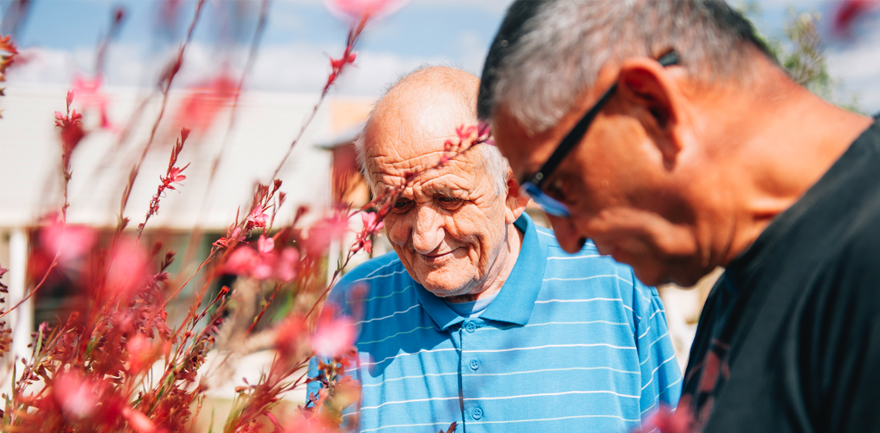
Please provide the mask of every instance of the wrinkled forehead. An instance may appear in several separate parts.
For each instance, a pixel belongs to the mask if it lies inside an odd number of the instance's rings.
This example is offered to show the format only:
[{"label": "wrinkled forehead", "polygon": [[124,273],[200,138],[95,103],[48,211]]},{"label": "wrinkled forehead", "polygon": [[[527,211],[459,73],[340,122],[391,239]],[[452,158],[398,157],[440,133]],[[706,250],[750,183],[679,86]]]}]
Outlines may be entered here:
[{"label": "wrinkled forehead", "polygon": [[418,95],[389,95],[379,104],[365,132],[364,141],[364,153],[367,169],[376,174],[398,174],[404,170],[422,170],[432,167],[438,163],[443,155],[446,141],[459,139],[455,128],[477,124],[473,108],[466,105],[466,98],[450,92],[425,93]]}]

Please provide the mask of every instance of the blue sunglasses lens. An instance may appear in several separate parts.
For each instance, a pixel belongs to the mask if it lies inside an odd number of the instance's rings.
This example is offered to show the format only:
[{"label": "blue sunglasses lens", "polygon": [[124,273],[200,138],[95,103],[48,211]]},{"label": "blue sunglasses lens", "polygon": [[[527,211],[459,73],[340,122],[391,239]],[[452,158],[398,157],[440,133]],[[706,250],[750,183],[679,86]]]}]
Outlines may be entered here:
[{"label": "blue sunglasses lens", "polygon": [[525,182],[521,187],[533,200],[537,204],[548,214],[557,217],[569,217],[570,213],[566,205],[551,197],[545,193],[538,187],[534,184],[530,182]]}]

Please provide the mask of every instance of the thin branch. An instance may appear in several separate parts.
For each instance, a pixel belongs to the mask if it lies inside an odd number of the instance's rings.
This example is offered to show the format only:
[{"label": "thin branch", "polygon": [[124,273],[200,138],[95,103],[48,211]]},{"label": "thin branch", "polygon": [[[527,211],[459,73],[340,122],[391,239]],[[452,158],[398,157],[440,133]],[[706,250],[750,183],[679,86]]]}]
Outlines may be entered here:
[{"label": "thin branch", "polygon": [[119,223],[117,229],[117,234],[121,231],[127,221],[124,217],[124,212],[128,202],[132,189],[132,187],[138,175],[141,166],[154,141],[160,123],[164,116],[165,111],[167,107],[168,95],[174,79],[182,66],[185,52],[187,47],[192,39],[195,28],[201,15],[205,0],[199,0],[196,7],[193,19],[189,26],[186,37],[183,43],[180,47],[175,62],[170,65],[160,80],[159,86],[161,87],[162,98],[159,112],[152,126],[149,138],[138,160],[132,169],[129,179],[121,200],[119,214]]}]

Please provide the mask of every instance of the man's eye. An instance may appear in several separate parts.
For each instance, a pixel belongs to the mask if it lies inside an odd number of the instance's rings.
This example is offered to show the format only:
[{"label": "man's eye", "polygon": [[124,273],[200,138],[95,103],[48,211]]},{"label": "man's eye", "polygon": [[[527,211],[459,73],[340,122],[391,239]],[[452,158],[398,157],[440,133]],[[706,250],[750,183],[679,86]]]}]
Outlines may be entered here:
[{"label": "man's eye", "polygon": [[462,199],[453,197],[445,196],[441,196],[437,198],[437,199],[440,204],[444,207],[448,209],[452,208],[456,208],[461,205],[463,201]]},{"label": "man's eye", "polygon": [[557,178],[547,184],[543,189],[544,193],[557,200],[561,202],[567,202],[564,192],[563,193],[564,188],[563,183],[561,179]]},{"label": "man's eye", "polygon": [[392,207],[394,212],[404,212],[408,210],[411,206],[412,202],[411,200],[403,199],[399,199],[394,202]]}]

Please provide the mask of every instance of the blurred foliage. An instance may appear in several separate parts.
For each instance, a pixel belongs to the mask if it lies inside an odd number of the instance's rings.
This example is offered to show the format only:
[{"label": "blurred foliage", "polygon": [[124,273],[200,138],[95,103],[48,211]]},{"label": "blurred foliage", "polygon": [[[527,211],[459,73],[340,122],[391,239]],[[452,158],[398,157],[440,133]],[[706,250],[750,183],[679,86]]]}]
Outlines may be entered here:
[{"label": "blurred foliage", "polygon": [[815,94],[830,102],[854,112],[864,112],[859,108],[857,95],[842,91],[842,81],[831,77],[828,72],[826,51],[819,29],[822,16],[817,12],[797,12],[794,7],[789,7],[788,16],[783,28],[783,37],[769,37],[761,33],[757,24],[761,22],[762,11],[758,1],[751,0],[740,5],[739,9],[755,24],[759,38],[765,42],[779,64],[789,75],[792,79]]}]

